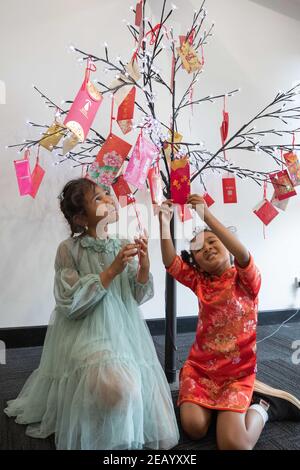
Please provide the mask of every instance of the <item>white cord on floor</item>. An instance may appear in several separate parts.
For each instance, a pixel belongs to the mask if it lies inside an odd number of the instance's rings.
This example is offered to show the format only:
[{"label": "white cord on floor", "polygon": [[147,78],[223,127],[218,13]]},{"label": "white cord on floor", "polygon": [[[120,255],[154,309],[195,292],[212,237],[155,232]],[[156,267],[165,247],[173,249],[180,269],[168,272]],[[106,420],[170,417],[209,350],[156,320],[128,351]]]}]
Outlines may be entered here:
[{"label": "white cord on floor", "polygon": [[299,312],[299,308],[293,315],[282,323],[273,333],[262,339],[256,342],[256,344],[263,342],[268,339],[275,335],[282,327],[285,324],[295,317]]}]

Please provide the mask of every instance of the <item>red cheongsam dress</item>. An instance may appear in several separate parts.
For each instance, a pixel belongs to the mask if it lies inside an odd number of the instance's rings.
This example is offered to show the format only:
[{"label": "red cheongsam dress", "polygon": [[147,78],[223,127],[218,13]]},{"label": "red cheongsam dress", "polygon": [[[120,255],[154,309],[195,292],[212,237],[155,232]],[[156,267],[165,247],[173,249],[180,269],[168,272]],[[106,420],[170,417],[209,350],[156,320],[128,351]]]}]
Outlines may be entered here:
[{"label": "red cheongsam dress", "polygon": [[249,265],[245,268],[241,268],[236,262],[220,276],[210,275],[199,272],[184,261],[177,255],[172,264],[167,270],[171,276],[184,285],[190,288],[197,295],[199,302],[199,314],[195,340],[191,348],[187,359],[180,372],[180,386],[178,402],[179,407],[183,402],[191,402],[209,409],[233,411],[242,413],[246,412],[251,402],[256,371],[256,335],[258,300],[258,294],[261,283],[261,277],[251,255]]}]

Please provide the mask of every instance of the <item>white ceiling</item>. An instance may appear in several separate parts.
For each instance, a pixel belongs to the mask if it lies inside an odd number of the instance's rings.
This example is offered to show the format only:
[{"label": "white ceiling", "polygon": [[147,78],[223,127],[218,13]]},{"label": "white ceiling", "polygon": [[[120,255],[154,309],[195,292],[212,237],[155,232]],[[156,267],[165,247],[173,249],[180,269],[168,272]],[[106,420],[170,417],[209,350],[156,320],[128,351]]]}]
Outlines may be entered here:
[{"label": "white ceiling", "polygon": [[300,0],[249,0],[260,5],[268,8],[290,17],[296,20],[300,21]]}]

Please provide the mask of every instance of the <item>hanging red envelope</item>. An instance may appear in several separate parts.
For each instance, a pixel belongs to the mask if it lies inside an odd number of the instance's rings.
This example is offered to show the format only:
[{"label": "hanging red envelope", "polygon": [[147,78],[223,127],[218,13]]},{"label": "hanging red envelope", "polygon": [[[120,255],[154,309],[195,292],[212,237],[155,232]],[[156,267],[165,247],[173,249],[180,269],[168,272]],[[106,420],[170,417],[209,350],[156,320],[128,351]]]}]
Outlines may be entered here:
[{"label": "hanging red envelope", "polygon": [[290,178],[287,170],[283,170],[270,175],[270,178],[275,190],[276,198],[280,201],[297,195],[296,191]]},{"label": "hanging red envelope", "polygon": [[34,198],[35,198],[40,186],[44,176],[45,172],[45,171],[39,164],[39,157],[37,157],[36,164],[34,169],[32,173],[32,190],[30,193],[30,195]]},{"label": "hanging red envelope", "polygon": [[125,180],[124,179],[123,175],[120,175],[117,179],[117,180],[113,182],[112,187],[113,191],[114,190],[115,194],[119,201],[120,205],[122,208],[127,206],[135,202],[135,199],[129,186]]},{"label": "hanging red envelope", "polygon": [[138,138],[136,144],[134,148],[125,172],[124,177],[126,181],[139,189],[143,189],[148,175],[149,170],[153,161],[158,154],[157,148],[154,144],[143,137],[142,132]]},{"label": "hanging red envelope", "polygon": [[149,172],[148,173],[148,180],[151,196],[152,204],[154,204],[161,205],[163,201],[163,192],[162,183],[159,166],[157,163],[154,167],[150,168]]},{"label": "hanging red envelope", "polygon": [[229,130],[229,113],[225,111],[223,111],[223,120],[221,128],[221,135],[222,145],[224,145],[227,139]]},{"label": "hanging red envelope", "polygon": [[100,93],[89,79],[90,72],[96,70],[96,67],[92,64],[88,63],[85,78],[83,83],[68,113],[63,124],[73,132],[80,142],[84,142],[87,136],[103,98],[101,93]]},{"label": "hanging red envelope", "polygon": [[139,27],[141,26],[143,9],[143,0],[139,0],[136,6],[135,24],[135,25]]},{"label": "hanging red envelope", "polygon": [[204,199],[206,203],[208,208],[212,206],[215,202],[213,198],[207,193],[206,192],[203,196],[203,200]]},{"label": "hanging red envelope", "polygon": [[176,159],[171,162],[171,198],[175,204],[186,204],[187,200],[190,195],[190,166],[188,158],[185,157],[180,159]]},{"label": "hanging red envelope", "polygon": [[130,144],[111,133],[110,134],[107,139],[104,143],[102,147],[97,156],[96,160],[92,166],[93,166],[91,175],[92,177],[96,176],[92,173],[98,172],[97,179],[98,177],[98,183],[106,186],[110,186],[119,171],[131,148],[131,144]]},{"label": "hanging red envelope", "polygon": [[291,179],[294,186],[296,186],[300,185],[300,164],[298,158],[298,157],[294,152],[290,152],[285,154],[284,153],[284,158],[288,167],[289,174]]},{"label": "hanging red envelope", "polygon": [[132,130],[133,122],[134,111],[136,91],[136,87],[132,87],[128,94],[119,106],[117,118],[117,122],[123,133],[126,134]]},{"label": "hanging red envelope", "polygon": [[29,157],[30,153],[28,149],[23,156],[25,157],[21,160],[15,160],[14,163],[17,179],[19,190],[20,196],[24,196],[30,194],[32,190],[32,178],[30,168]]},{"label": "hanging red envelope", "polygon": [[237,198],[236,181],[234,177],[228,177],[222,179],[223,191],[224,204],[231,203],[237,203]]},{"label": "hanging red envelope", "polygon": [[191,211],[187,205],[185,204],[183,205],[177,205],[178,211],[178,215],[180,219],[181,222],[183,223],[189,220],[193,219],[193,215]]},{"label": "hanging red envelope", "polygon": [[266,226],[270,224],[270,223],[279,213],[273,205],[266,199],[264,199],[253,211],[255,215],[260,218],[260,219]]}]

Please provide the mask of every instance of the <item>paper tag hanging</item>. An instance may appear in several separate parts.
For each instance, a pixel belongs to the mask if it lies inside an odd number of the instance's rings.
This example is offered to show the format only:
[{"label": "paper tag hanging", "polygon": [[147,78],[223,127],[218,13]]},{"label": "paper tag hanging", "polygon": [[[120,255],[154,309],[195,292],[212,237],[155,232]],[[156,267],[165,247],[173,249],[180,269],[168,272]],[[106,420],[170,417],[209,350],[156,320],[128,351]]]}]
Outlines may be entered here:
[{"label": "paper tag hanging", "polygon": [[189,74],[193,72],[193,73],[198,71],[201,70],[202,66],[200,59],[199,59],[195,50],[189,42],[189,41],[184,40],[181,45],[177,50],[178,53],[181,58],[183,67]]},{"label": "paper tag hanging", "polygon": [[156,204],[159,206],[161,205],[164,199],[163,194],[162,182],[160,172],[159,166],[157,163],[154,167],[150,168],[149,172],[148,173],[148,180],[151,196],[152,204]]},{"label": "paper tag hanging", "polygon": [[237,198],[236,181],[234,177],[228,177],[222,179],[223,191],[223,196],[224,202],[225,204],[232,203],[237,203]]},{"label": "paper tag hanging", "polygon": [[77,136],[72,132],[71,132],[69,136],[65,137],[65,138],[63,142],[63,152],[62,150],[63,155],[65,155],[71,151],[79,142],[79,140]]},{"label": "paper tag hanging", "polygon": [[265,226],[268,226],[271,222],[279,213],[273,205],[266,199],[263,200],[263,201],[256,206],[253,210],[254,214],[263,222]]},{"label": "paper tag hanging", "polygon": [[39,161],[39,155],[38,155],[36,160],[36,164],[34,169],[32,173],[32,189],[30,193],[30,196],[34,198],[35,198],[40,186],[45,174],[45,170],[40,166]]},{"label": "paper tag hanging", "polygon": [[136,6],[135,22],[135,26],[136,26],[140,27],[142,22],[143,4],[143,0],[139,0]]},{"label": "paper tag hanging", "polygon": [[224,145],[228,136],[229,126],[229,113],[225,111],[223,111],[223,120],[220,131],[221,131],[221,135],[222,145]]},{"label": "paper tag hanging", "polygon": [[64,122],[64,125],[72,131],[80,142],[84,142],[87,136],[103,98],[101,93],[100,93],[89,79],[90,73],[92,71],[96,71],[95,65],[88,61],[85,78],[83,83],[70,109]]},{"label": "paper tag hanging", "polygon": [[127,206],[135,202],[135,199],[129,186],[125,180],[123,175],[120,175],[117,179],[117,180],[113,182],[112,187],[112,188],[115,193],[115,194],[119,201],[119,203],[122,208]]},{"label": "paper tag hanging", "polygon": [[137,88],[133,87],[128,94],[119,106],[118,110],[117,121],[118,124],[123,133],[126,134],[132,130],[135,103],[136,89]]},{"label": "paper tag hanging", "polygon": [[126,181],[139,189],[143,189],[148,175],[149,170],[154,159],[157,157],[158,151],[155,145],[151,142],[145,139],[141,133],[137,140],[136,144],[134,148],[125,172],[124,177]]},{"label": "paper tag hanging", "polygon": [[122,74],[115,80],[111,83],[109,87],[112,91],[116,90],[114,93],[115,101],[119,106],[126,97],[130,91],[133,85],[132,78],[136,82],[140,81],[141,75],[139,70],[139,66],[137,60],[132,59],[126,66],[125,68],[128,75]]},{"label": "paper tag hanging", "polygon": [[171,198],[175,204],[179,204],[183,205],[187,203],[187,200],[190,195],[190,167],[188,157],[183,157],[185,158],[176,159],[171,162],[171,173],[170,177],[171,189]]},{"label": "paper tag hanging", "polygon": [[[179,152],[180,148],[180,145],[175,145],[178,144],[182,141],[183,137],[180,133],[176,132],[174,132],[174,136],[173,140],[174,142],[173,146],[174,150],[173,152],[175,153]],[[172,144],[165,142],[164,145],[164,153],[168,163],[168,164],[170,168],[171,162]],[[169,141],[172,141],[172,133],[170,130],[169,135]]]},{"label": "paper tag hanging", "polygon": [[111,133],[103,145],[97,156],[96,161],[92,164],[90,169],[92,177],[97,180],[98,184],[101,184],[107,187],[111,186],[119,171],[121,167],[131,148],[131,144],[130,144]]},{"label": "paper tag hanging", "polygon": [[206,192],[205,194],[204,192],[203,199],[204,199],[206,203],[208,208],[212,206],[215,202],[213,198]]},{"label": "paper tag hanging", "polygon": [[276,198],[280,201],[297,195],[292,182],[290,178],[287,170],[282,170],[282,171],[274,173],[270,175],[270,178],[275,190]]},{"label": "paper tag hanging", "polygon": [[286,211],[289,202],[289,198],[281,201],[277,199],[275,191],[274,193],[271,200],[271,204],[275,207],[281,210],[282,211]]},{"label": "paper tag hanging", "polygon": [[65,127],[60,124],[56,122],[54,122],[48,129],[39,142],[39,145],[43,147],[51,152],[52,151],[54,147],[56,147],[65,133]]},{"label": "paper tag hanging", "polygon": [[293,152],[289,152],[283,155],[287,165],[290,177],[294,186],[296,186],[300,185],[300,164],[298,158],[298,156]]},{"label": "paper tag hanging", "polygon": [[32,190],[32,178],[30,168],[29,157],[30,153],[29,150],[26,150],[24,156],[25,157],[21,160],[15,160],[14,162],[15,170],[17,178],[18,185],[20,196],[24,196],[30,194]]}]

